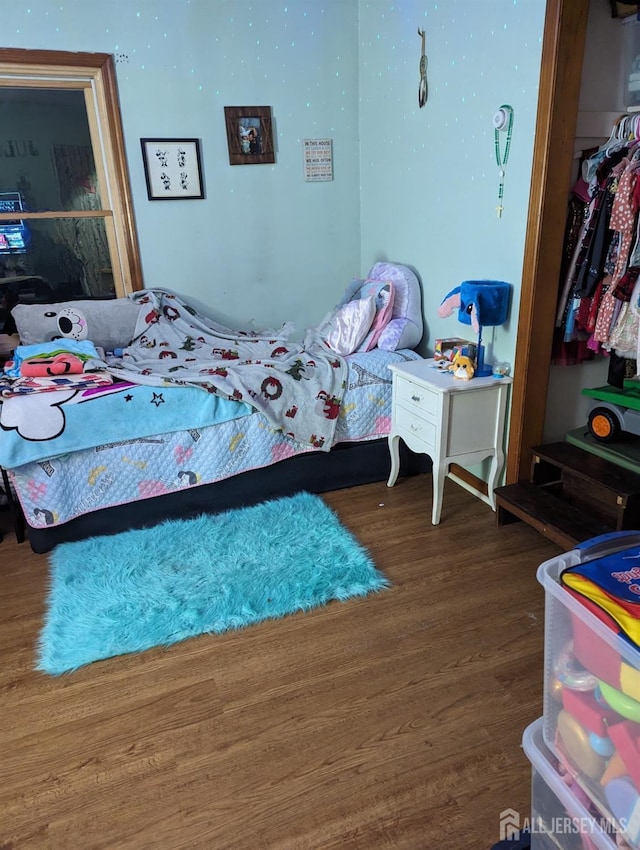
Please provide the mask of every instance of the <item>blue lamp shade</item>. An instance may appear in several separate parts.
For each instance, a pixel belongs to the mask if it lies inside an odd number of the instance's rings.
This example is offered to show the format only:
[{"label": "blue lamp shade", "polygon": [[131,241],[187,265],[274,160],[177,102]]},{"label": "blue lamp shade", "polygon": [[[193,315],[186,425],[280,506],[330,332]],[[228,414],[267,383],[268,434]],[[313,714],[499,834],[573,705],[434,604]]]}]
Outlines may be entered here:
[{"label": "blue lamp shade", "polygon": [[506,282],[485,280],[465,281],[446,295],[439,308],[439,316],[444,317],[452,315],[455,309],[458,308],[458,320],[463,324],[471,325],[477,334],[481,326],[495,326],[503,324],[507,319],[509,307],[511,290],[511,284]]}]

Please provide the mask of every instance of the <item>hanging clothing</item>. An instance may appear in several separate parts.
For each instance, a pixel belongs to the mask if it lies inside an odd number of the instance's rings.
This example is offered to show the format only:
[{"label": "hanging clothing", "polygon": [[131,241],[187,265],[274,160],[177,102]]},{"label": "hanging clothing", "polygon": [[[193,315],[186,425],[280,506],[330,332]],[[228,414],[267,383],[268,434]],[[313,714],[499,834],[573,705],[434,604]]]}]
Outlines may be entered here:
[{"label": "hanging clothing", "polygon": [[620,300],[629,300],[635,281],[626,281],[624,286],[619,286],[626,274],[636,223],[637,208],[634,202],[634,193],[637,180],[637,170],[634,163],[624,160],[625,166],[619,178],[616,192],[613,200],[609,224],[610,229],[620,232],[620,240],[618,248],[618,254],[612,279],[611,288],[612,294]]},{"label": "hanging clothing", "polygon": [[[581,163],[581,177],[573,187],[568,206],[561,266],[552,358],[556,362],[579,362],[598,353],[613,355],[619,360],[637,362],[640,358],[640,117],[636,115],[618,118],[608,141],[597,149],[587,152]],[[614,373],[619,379],[619,368]]]}]

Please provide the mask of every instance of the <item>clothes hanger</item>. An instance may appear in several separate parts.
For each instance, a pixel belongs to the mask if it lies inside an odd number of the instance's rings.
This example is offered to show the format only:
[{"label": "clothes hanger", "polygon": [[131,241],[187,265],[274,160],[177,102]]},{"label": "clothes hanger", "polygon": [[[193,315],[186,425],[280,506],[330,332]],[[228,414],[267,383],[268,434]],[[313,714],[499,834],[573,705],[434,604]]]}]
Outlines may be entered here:
[{"label": "clothes hanger", "polygon": [[619,132],[621,139],[629,141],[636,138],[635,126],[636,114],[631,114],[624,117],[620,125]]},{"label": "clothes hanger", "polygon": [[616,132],[616,138],[621,141],[625,140],[628,135],[628,131],[627,127],[628,123],[628,116],[624,114],[617,123]]},{"label": "clothes hanger", "polygon": [[[631,116],[627,113],[623,113],[618,116],[612,126],[609,138],[598,147],[597,151],[590,156],[582,160],[581,171],[582,179],[587,183],[591,185],[595,177],[597,169],[602,161],[622,147],[630,145],[628,141],[625,137],[627,119]],[[633,118],[639,117],[634,114]],[[634,128],[634,137],[636,132]]]},{"label": "clothes hanger", "polygon": [[618,140],[618,134],[620,125],[624,120],[626,118],[626,114],[621,114],[613,123],[609,138],[600,146],[603,149]]},{"label": "clothes hanger", "polygon": [[624,126],[625,120],[629,117],[626,113],[620,115],[614,122],[608,139],[600,145],[597,152],[592,156],[600,159],[608,155],[618,149],[623,142]]}]

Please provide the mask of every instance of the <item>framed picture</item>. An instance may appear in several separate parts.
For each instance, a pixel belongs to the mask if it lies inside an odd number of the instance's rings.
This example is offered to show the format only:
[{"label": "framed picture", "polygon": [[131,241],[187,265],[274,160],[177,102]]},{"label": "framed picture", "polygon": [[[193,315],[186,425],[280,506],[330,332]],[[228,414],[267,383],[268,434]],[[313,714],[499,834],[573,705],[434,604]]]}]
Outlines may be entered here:
[{"label": "framed picture", "polygon": [[175,139],[141,138],[141,145],[148,196],[149,200],[200,199],[204,198],[199,139]]},{"label": "framed picture", "polygon": [[267,106],[249,106],[245,107],[224,107],[230,165],[275,163],[275,158],[271,114],[271,108]]},{"label": "framed picture", "polygon": [[303,139],[304,168],[304,180],[310,182],[325,181],[329,181],[333,179],[333,170],[332,139]]}]

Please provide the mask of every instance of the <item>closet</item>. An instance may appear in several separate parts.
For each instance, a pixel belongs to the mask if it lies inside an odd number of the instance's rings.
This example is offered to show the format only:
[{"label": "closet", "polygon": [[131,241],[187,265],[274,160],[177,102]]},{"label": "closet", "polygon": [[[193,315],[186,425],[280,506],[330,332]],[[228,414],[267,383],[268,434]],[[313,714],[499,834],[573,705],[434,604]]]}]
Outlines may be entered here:
[{"label": "closet", "polygon": [[600,528],[601,519],[613,530],[632,520],[630,508],[640,500],[640,475],[576,449],[582,457],[566,457],[564,438],[569,430],[586,425],[588,402],[581,389],[606,384],[609,362],[603,356],[576,366],[553,365],[552,354],[562,268],[563,239],[571,187],[577,175],[581,152],[605,143],[617,119],[626,112],[625,87],[628,81],[627,52],[629,40],[639,24],[612,18],[609,0],[547,0],[527,235],[524,258],[507,461],[507,486],[497,489],[498,523],[517,516],[566,548],[573,540],[586,539],[589,528]]},{"label": "closet", "polygon": [[[625,100],[631,99],[626,95],[628,58],[635,35],[640,26],[633,18],[612,18],[608,0],[590,0],[588,19],[570,184],[567,188],[567,210],[569,205],[571,187],[575,186],[580,174],[580,164],[583,154],[604,144],[613,133],[622,116],[627,114]],[[567,432],[583,426],[587,420],[589,401],[582,393],[583,388],[606,384],[609,365],[607,358],[600,353],[592,360],[573,365],[564,365],[558,362],[557,329],[550,371],[543,439],[545,443],[563,439]],[[561,274],[558,283],[559,293],[564,282]]]}]

